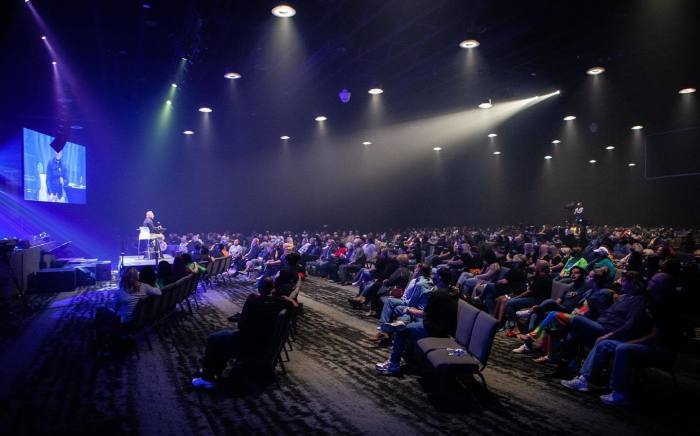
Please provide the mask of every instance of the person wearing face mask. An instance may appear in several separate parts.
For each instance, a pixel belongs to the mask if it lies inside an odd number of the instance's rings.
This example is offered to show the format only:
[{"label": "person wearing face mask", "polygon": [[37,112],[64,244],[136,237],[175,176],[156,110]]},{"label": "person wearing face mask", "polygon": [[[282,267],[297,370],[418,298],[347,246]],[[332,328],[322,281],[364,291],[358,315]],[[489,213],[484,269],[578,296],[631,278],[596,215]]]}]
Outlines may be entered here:
[{"label": "person wearing face mask", "polygon": [[[611,393],[600,396],[601,401],[609,405],[626,405],[630,403],[629,390],[632,368],[640,366],[660,366],[667,367],[672,364],[676,349],[681,335],[675,312],[677,308],[674,302],[673,288],[671,276],[664,273],[657,273],[650,279],[646,289],[647,298],[645,312],[646,317],[639,322],[638,334],[627,340],[620,336],[615,336],[614,332],[598,339],[589,354],[578,376],[571,380],[563,380],[562,385],[575,391],[588,391],[588,380],[606,365],[610,358],[614,358],[610,382]],[[631,286],[641,286],[641,283],[636,283]]]},{"label": "person wearing face mask", "polygon": [[[562,364],[559,369],[561,373],[565,373],[567,369],[571,370],[576,363],[574,357],[579,345],[591,347],[603,340],[612,339],[625,342],[639,336],[646,324],[645,307],[646,303],[645,284],[642,277],[636,272],[624,272],[621,281],[621,296],[608,308],[601,312],[595,321],[585,317],[574,317],[571,324],[571,328],[564,344]],[[575,390],[575,380],[569,380],[572,386],[564,385]]]}]

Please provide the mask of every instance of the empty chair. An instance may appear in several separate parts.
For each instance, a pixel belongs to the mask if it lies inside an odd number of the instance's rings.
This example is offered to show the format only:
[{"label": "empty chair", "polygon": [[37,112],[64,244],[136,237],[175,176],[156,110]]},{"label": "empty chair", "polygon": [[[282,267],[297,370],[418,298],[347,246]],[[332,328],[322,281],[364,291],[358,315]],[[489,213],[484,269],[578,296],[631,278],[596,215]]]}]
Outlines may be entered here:
[{"label": "empty chair", "polygon": [[457,348],[462,347],[466,349],[469,345],[470,340],[475,321],[480,310],[466,302],[460,299],[458,304],[457,326],[454,338],[426,337],[417,341],[417,346],[424,354],[436,349]]}]

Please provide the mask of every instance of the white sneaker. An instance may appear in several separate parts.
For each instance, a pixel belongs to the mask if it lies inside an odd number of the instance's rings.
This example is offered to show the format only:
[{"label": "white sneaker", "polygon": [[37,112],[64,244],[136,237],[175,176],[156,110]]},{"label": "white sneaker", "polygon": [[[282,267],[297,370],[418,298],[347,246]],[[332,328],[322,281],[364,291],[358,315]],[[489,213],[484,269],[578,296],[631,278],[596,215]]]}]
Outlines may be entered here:
[{"label": "white sneaker", "polygon": [[512,350],[513,353],[522,354],[527,354],[532,352],[532,350],[528,344],[527,343],[523,343],[521,346]]},{"label": "white sneaker", "polygon": [[386,362],[375,364],[375,368],[379,373],[390,374],[396,373],[400,371],[400,365],[396,364],[393,364],[390,360],[384,361]]},{"label": "white sneaker", "polygon": [[195,388],[210,389],[214,388],[216,383],[208,381],[200,377],[199,377],[192,379],[192,384]]},{"label": "white sneaker", "polygon": [[561,380],[561,384],[565,387],[569,389],[581,392],[585,392],[589,390],[588,387],[588,383],[587,379],[583,376],[578,376],[570,380]]},{"label": "white sneaker", "polygon": [[631,403],[627,395],[616,391],[612,391],[611,393],[600,396],[601,401],[606,405],[615,406],[627,406]]}]

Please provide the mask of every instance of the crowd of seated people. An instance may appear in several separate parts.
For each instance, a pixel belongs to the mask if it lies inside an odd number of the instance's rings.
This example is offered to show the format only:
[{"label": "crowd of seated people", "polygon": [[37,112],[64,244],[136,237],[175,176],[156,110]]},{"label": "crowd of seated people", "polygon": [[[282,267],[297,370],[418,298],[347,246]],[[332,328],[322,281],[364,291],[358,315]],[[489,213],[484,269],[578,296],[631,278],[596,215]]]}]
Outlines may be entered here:
[{"label": "crowd of seated people", "polygon": [[[375,367],[380,373],[398,372],[400,359],[412,342],[426,334],[444,335],[453,330],[456,314],[453,304],[458,296],[495,317],[501,324],[505,335],[518,343],[513,352],[536,355],[535,362],[557,364],[556,375],[579,374],[564,385],[582,391],[611,358],[615,361],[611,383],[612,393],[601,398],[607,404],[623,404],[629,401],[630,368],[640,361],[659,365],[671,362],[675,347],[696,326],[700,270],[700,250],[696,250],[694,233],[661,228],[590,226],[583,235],[559,228],[511,226],[495,228],[458,227],[363,233],[357,231],[284,233],[170,235],[182,250],[170,272],[162,271],[163,280],[176,280],[185,270],[194,271],[211,258],[231,255],[234,271],[249,274],[256,271],[264,278],[288,267],[290,262],[330,281],[356,288],[356,295],[348,299],[350,306],[379,317],[378,333],[370,339],[379,344],[393,344],[391,358]],[[554,296],[552,290],[566,286],[564,294]],[[448,319],[437,320],[435,313],[450,314]],[[669,307],[673,307],[673,321],[669,320]]]}]

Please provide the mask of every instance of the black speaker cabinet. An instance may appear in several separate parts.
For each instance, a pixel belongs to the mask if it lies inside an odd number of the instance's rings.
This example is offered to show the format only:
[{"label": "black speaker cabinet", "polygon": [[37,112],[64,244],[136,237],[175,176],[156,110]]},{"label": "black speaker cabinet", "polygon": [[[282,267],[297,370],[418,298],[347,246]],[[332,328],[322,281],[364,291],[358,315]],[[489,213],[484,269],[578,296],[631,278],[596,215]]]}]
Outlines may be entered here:
[{"label": "black speaker cabinet", "polygon": [[95,273],[88,267],[84,266],[75,267],[76,282],[77,286],[89,286],[94,285],[96,281],[95,277]]},{"label": "black speaker cabinet", "polygon": [[76,279],[76,272],[74,268],[52,268],[40,270],[29,276],[29,289],[38,292],[65,292],[75,290],[77,282]]}]

